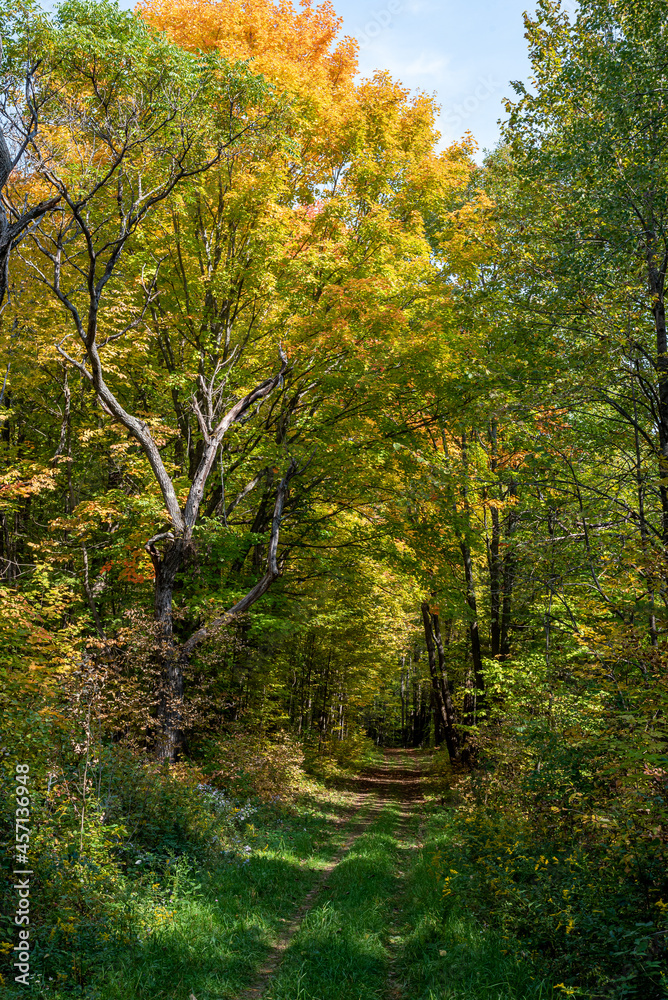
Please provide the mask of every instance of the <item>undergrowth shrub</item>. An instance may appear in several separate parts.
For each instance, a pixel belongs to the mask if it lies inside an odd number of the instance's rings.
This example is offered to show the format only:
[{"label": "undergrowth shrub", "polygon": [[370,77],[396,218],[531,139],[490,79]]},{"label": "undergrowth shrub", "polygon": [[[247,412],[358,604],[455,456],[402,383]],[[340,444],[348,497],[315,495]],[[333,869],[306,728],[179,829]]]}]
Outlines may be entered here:
[{"label": "undergrowth shrub", "polygon": [[620,759],[617,737],[607,729],[567,736],[537,723],[516,734],[512,746],[507,731],[497,754],[490,743],[480,769],[458,783],[463,806],[453,815],[453,839],[430,859],[434,873],[442,886],[444,912],[461,899],[483,920],[498,928],[509,950],[534,961],[560,982],[562,993],[593,998],[656,1000],[668,996],[667,964],[668,954],[668,829],[666,825],[665,773],[629,756]]},{"label": "undergrowth shrub", "polygon": [[[175,905],[195,893],[194,868],[243,856],[244,849],[239,824],[248,819],[248,811],[231,798],[222,803],[202,788],[202,772],[190,763],[167,767],[128,747],[93,739],[72,739],[73,728],[59,723],[52,728],[51,751],[46,760],[23,756],[31,768],[30,867],[32,972],[44,988],[82,989],[121,952],[157,930],[173,914]],[[0,766],[0,866],[2,870],[0,945],[1,974],[12,985],[11,955],[16,936],[12,917],[16,904],[11,873],[14,867],[14,756],[5,742],[5,758]]]},{"label": "undergrowth shrub", "polygon": [[245,728],[243,724],[230,724],[222,734],[205,742],[200,749],[202,769],[210,783],[218,788],[226,791],[235,798],[244,800],[255,795],[265,802],[274,799],[290,799],[297,793],[302,775],[303,751],[299,741],[290,733],[282,731],[270,734],[255,728]]},{"label": "undergrowth shrub", "polygon": [[330,734],[324,737],[320,737],[314,734],[308,734],[303,738],[305,769],[308,773],[330,783],[335,783],[357,774],[366,768],[382,762],[382,755],[373,742],[362,729],[352,727],[342,739],[336,734]]}]

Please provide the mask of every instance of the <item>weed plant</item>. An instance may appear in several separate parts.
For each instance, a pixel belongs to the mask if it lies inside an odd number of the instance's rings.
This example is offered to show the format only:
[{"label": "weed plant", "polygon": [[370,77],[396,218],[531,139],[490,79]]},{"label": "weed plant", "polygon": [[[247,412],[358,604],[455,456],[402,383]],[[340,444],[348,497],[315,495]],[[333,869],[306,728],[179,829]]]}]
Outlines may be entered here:
[{"label": "weed plant", "polygon": [[[58,780],[37,774],[32,801],[31,861],[35,874],[31,883],[31,973],[35,974],[30,995],[59,1000],[76,996],[94,1000],[152,1000],[198,996],[233,997],[247,983],[284,921],[315,881],[317,869],[330,858],[341,836],[331,821],[346,812],[349,796],[318,791],[302,776],[298,799],[278,784],[269,800],[240,800],[202,783],[202,771],[186,765],[168,769],[120,747],[95,747],[94,768],[89,767],[85,814],[81,816],[82,761],[64,761]],[[10,959],[14,938],[11,866],[12,803],[8,783],[3,796],[3,889],[0,951],[3,963],[0,996],[24,996],[26,987],[14,985]],[[3,776],[7,784],[13,769],[6,767]]]},{"label": "weed plant", "polygon": [[[415,873],[418,906],[411,962],[417,997],[432,988],[438,1000],[455,996],[458,988],[477,998],[476,976],[507,982],[505,997],[533,997],[539,989],[554,988],[554,995],[580,996],[595,1000],[661,1000],[667,996],[668,884],[665,839],[661,834],[664,803],[661,786],[650,774],[643,782],[634,778],[626,761],[620,762],[608,735],[571,742],[536,724],[510,741],[506,732],[503,755],[488,747],[473,775],[459,778],[434,762],[430,770],[433,812],[423,860]],[[442,808],[449,801],[458,808]],[[442,977],[437,988],[431,980]],[[454,781],[457,791],[446,788]]]}]

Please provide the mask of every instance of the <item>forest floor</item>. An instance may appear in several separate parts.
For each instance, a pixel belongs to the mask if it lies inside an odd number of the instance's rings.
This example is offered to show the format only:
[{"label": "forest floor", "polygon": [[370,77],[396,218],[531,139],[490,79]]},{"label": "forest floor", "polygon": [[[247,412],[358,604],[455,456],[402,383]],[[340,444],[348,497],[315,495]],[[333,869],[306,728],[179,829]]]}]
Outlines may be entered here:
[{"label": "forest floor", "polygon": [[[182,855],[166,865],[147,855],[139,869],[130,905],[133,927],[146,927],[140,935],[133,932],[109,960],[88,965],[85,953],[70,956],[81,977],[78,995],[93,1000],[374,1000],[536,1000],[554,996],[552,981],[537,981],[532,965],[518,964],[517,951],[474,915],[466,898],[442,894],[455,841],[456,791],[448,790],[448,776],[433,776],[430,751],[386,749],[377,764],[336,790],[310,781],[295,803],[266,805],[241,827],[238,848],[202,865]],[[44,996],[59,1000],[72,992],[44,974]]]},{"label": "forest floor", "polygon": [[348,790],[354,792],[353,808],[357,810],[346,826],[346,839],[334,858],[321,871],[320,877],[274,947],[256,982],[241,995],[242,1000],[263,996],[267,998],[352,997],[404,996],[395,966],[397,942],[402,938],[397,916],[400,912],[402,881],[408,866],[406,853],[417,849],[413,804],[422,798],[419,751],[386,750],[384,765],[371,768],[348,783]]},{"label": "forest floor", "polygon": [[348,783],[359,812],[347,825],[348,838],[302,906],[259,979],[240,998],[263,997],[267,1000],[474,1000],[518,1000],[554,996],[552,983],[539,982],[511,958],[503,940],[468,914],[465,899],[446,906],[443,899],[442,859],[449,835],[448,816],[457,805],[441,777],[435,778],[429,771],[431,751],[385,749],[383,764],[369,769]]},{"label": "forest floor", "polygon": [[[467,915],[465,899],[444,918],[441,874],[433,866],[447,839],[448,808],[441,782],[436,794],[427,772],[431,754],[424,750],[385,750],[383,764],[369,769],[338,792],[315,791],[313,800],[304,799],[291,819],[282,817],[252,833],[267,841],[261,855],[254,851],[247,865],[207,875],[201,894],[176,921],[144,949],[143,969],[133,962],[134,997],[231,998],[277,1000],[439,1000],[552,996],[551,984],[535,982],[504,955],[503,942]],[[150,958],[157,945],[166,964]],[[190,933],[189,948],[181,939],[187,925]]]}]

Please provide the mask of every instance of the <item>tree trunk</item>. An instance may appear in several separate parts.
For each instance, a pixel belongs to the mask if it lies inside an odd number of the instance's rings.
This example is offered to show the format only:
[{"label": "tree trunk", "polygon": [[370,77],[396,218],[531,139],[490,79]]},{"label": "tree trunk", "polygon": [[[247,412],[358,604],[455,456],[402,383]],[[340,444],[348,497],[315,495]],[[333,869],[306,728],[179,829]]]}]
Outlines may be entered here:
[{"label": "tree trunk", "polygon": [[[482,659],[478,619],[478,614],[474,575],[470,549],[465,531],[462,531],[459,535],[460,548],[462,555],[465,574],[466,588],[466,598],[471,614],[469,626],[469,631],[476,686],[480,691],[484,691],[484,680],[482,670]],[[468,520],[469,505],[468,498],[468,448],[466,431],[462,429],[461,443],[462,453],[463,481],[463,497]]]},{"label": "tree trunk", "polygon": [[504,557],[503,564],[503,593],[501,627],[500,643],[499,652],[504,659],[510,655],[510,629],[512,606],[512,600],[515,572],[515,559],[513,551],[508,551]]},{"label": "tree trunk", "polygon": [[177,760],[184,747],[183,717],[184,673],[189,658],[176,645],[173,634],[173,592],[177,575],[183,563],[184,547],[181,538],[171,542],[160,558],[153,542],[150,549],[155,571],[154,600],[154,617],[158,628],[159,658],[161,666],[161,685],[158,694],[158,716],[163,729],[157,748],[159,758],[173,761]]},{"label": "tree trunk", "polygon": [[[500,653],[501,629],[501,599],[500,595],[501,567],[499,552],[500,548],[500,527],[499,508],[493,504],[490,510],[492,526],[491,538],[488,543],[488,561],[490,585],[490,632],[491,652],[492,658]],[[497,429],[495,421],[491,421],[489,429],[490,449],[490,466],[492,474],[496,476],[497,464]]]},{"label": "tree trunk", "polygon": [[[638,418],[635,385],[633,391],[634,419],[634,437],[636,460],[636,481],[638,504],[639,523],[642,549],[645,556],[649,553],[649,541],[647,523],[645,518],[644,499],[644,491],[641,462],[640,440],[638,430]],[[650,608],[648,618],[649,634],[652,647],[656,649],[658,645],[658,635],[655,608],[655,601],[654,586],[649,565],[647,571],[643,574],[646,579],[647,589]]]},{"label": "tree trunk", "polygon": [[451,761],[458,761],[460,756],[460,739],[456,727],[454,708],[446,678],[441,670],[444,663],[442,641],[438,630],[439,658],[441,666],[440,677],[436,662],[436,645],[434,637],[433,617],[438,627],[438,616],[431,616],[429,604],[425,602],[421,606],[428,657],[428,661],[435,701],[442,721],[445,740]]},{"label": "tree trunk", "polygon": [[[506,659],[510,654],[510,632],[513,592],[516,568],[516,558],[511,542],[512,537],[519,519],[512,509],[508,513],[507,546],[503,559],[503,592],[501,618],[501,629],[499,654]],[[509,496],[516,496],[515,484],[510,485]]]},{"label": "tree trunk", "polygon": [[665,277],[665,260],[658,266],[656,260],[657,255],[654,233],[650,231],[647,248],[648,282],[654,320],[656,339],[656,364],[658,383],[658,417],[660,446],[659,469],[659,488],[662,512],[662,537],[664,549],[668,551],[668,338],[667,333],[664,295]]},{"label": "tree trunk", "polygon": [[441,635],[439,615],[435,612],[431,612],[431,617],[439,664],[439,681],[445,713],[450,729],[456,734],[458,745],[461,741],[456,728],[456,712],[453,704],[446,663],[443,640]]},{"label": "tree trunk", "polygon": [[418,706],[418,686],[416,683],[416,674],[415,665],[412,661],[411,677],[410,675],[412,700],[411,715],[411,728],[410,745],[413,747],[417,746],[417,728]]},{"label": "tree trunk", "polygon": [[332,654],[330,649],[328,658],[324,681],[324,689],[322,697],[322,704],[318,722],[319,734],[319,748],[321,750],[323,738],[327,735],[329,714],[328,709],[329,678],[330,672]]},{"label": "tree trunk", "polygon": [[[172,609],[174,584],[185,559],[188,542],[181,534],[175,538],[171,532],[162,533],[150,539],[144,547],[151,557],[155,572],[155,620],[158,626],[162,671],[162,688],[159,693],[158,714],[163,726],[163,735],[159,751],[161,757],[176,760],[184,744],[183,720],[184,672],[196,647],[253,605],[269,588],[274,580],[280,575],[277,553],[281,523],[290,481],[298,472],[296,463],[292,460],[288,469],[277,489],[267,559],[267,571],[249,592],[228,611],[210,624],[197,630],[181,646],[174,642]],[[157,550],[156,543],[164,539],[167,543],[162,556]]]},{"label": "tree trunk", "polygon": [[484,683],[482,657],[478,619],[478,613],[473,568],[470,549],[463,535],[460,539],[460,548],[463,560],[466,585],[466,599],[471,615],[469,626],[469,634],[476,688],[484,693]]},{"label": "tree trunk", "polygon": [[406,672],[405,664],[406,658],[404,654],[401,657],[401,673],[400,686],[401,708],[401,740],[402,746],[407,746],[407,725],[406,727],[407,715],[406,688]]},{"label": "tree trunk", "polygon": [[501,566],[499,554],[500,538],[499,510],[494,506],[491,510],[492,530],[489,551],[490,605],[490,628],[491,654],[493,658],[499,654],[501,643],[501,596],[500,592],[501,574]]}]

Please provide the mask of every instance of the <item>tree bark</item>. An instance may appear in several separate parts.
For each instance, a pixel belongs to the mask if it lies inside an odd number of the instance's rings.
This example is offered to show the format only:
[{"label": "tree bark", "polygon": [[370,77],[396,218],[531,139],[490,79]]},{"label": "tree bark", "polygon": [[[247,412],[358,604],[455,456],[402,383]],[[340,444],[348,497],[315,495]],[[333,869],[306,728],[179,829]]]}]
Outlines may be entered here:
[{"label": "tree bark", "polygon": [[[519,519],[512,507],[508,514],[508,521],[506,535],[507,545],[503,560],[503,591],[501,615],[501,623],[499,652],[502,658],[507,658],[510,654],[510,630],[512,610],[512,602],[516,569],[516,556],[511,541]],[[515,483],[511,483],[509,490],[509,496],[516,496],[516,491]]]},{"label": "tree bark", "polygon": [[[638,418],[635,385],[633,391],[634,419],[634,437],[636,464],[636,483],[638,503],[639,526],[643,553],[647,557],[650,551],[649,544],[649,537],[645,515],[644,502],[644,489],[642,471],[640,441],[638,429]],[[655,608],[655,599],[654,588],[650,566],[643,574],[645,576],[650,607],[648,618],[649,634],[652,647],[656,649],[658,645],[658,635]]]},{"label": "tree bark", "polygon": [[[498,507],[492,502],[490,513],[492,528],[491,538],[488,543],[488,563],[490,586],[490,641],[492,658],[500,653],[501,629],[501,597],[500,593],[501,575],[500,546],[500,520]],[[492,420],[489,427],[490,455],[490,468],[492,475],[496,477],[497,465],[497,429],[496,422]]]},{"label": "tree bark", "polygon": [[[478,618],[477,601],[472,559],[466,534],[463,530],[459,535],[460,550],[462,554],[465,575],[466,589],[466,600],[471,613],[469,625],[469,631],[476,687],[484,693],[484,681],[482,669],[482,658]],[[461,445],[463,474],[463,491],[464,505],[468,515],[469,511],[468,494],[468,448],[466,431],[462,429]]]},{"label": "tree bark", "polygon": [[501,566],[499,553],[500,549],[500,522],[498,508],[492,507],[491,511],[492,531],[489,554],[490,600],[490,641],[492,658],[500,653],[501,637],[501,596],[500,592],[501,576]]},{"label": "tree bark", "polygon": [[[163,729],[158,752],[163,759],[177,760],[184,746],[183,716],[184,676],[195,648],[253,605],[268,589],[281,572],[277,557],[277,553],[281,524],[290,481],[299,471],[293,459],[277,489],[268,552],[266,572],[251,590],[231,608],[209,625],[199,629],[180,646],[173,639],[173,592],[177,576],[183,565],[186,554],[187,545],[183,537],[175,537],[170,533],[154,536],[145,546],[152,560],[155,572],[154,605],[154,617],[159,629],[160,657],[162,665],[163,689],[159,692],[158,710]],[[157,550],[156,543],[165,539],[168,543],[162,555]]]},{"label": "tree bark", "polygon": [[654,322],[656,342],[656,365],[658,384],[658,416],[660,449],[659,464],[659,489],[662,513],[662,537],[664,548],[668,552],[668,343],[664,294],[667,261],[665,255],[659,262],[653,223],[648,227],[646,256],[647,262],[648,285]]},{"label": "tree bark", "polygon": [[[454,762],[460,760],[460,738],[457,731],[455,713],[446,676],[443,672],[444,668],[444,654],[438,621],[438,617],[431,614],[429,604],[425,602],[421,605],[429,667],[435,701],[442,722],[444,735],[450,759]],[[440,671],[437,667],[436,657],[437,647],[438,651]],[[434,634],[436,628],[437,636],[436,642]]]},{"label": "tree bark", "polygon": [[189,659],[174,643],[173,626],[173,592],[177,576],[182,567],[184,559],[184,543],[181,537],[174,539],[170,532],[169,543],[161,557],[154,545],[158,538],[151,539],[146,546],[153,562],[155,573],[154,596],[154,618],[158,628],[158,655],[161,667],[161,679],[158,694],[158,716],[162,725],[162,733],[158,740],[158,757],[175,761],[180,756],[184,745],[183,714],[184,674]]},{"label": "tree bark", "polygon": [[477,600],[476,595],[474,575],[470,549],[464,536],[460,536],[460,545],[465,573],[466,589],[466,600],[470,611],[469,632],[474,674],[476,687],[479,691],[484,692],[484,682],[482,658],[478,618]]}]

